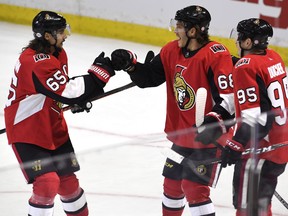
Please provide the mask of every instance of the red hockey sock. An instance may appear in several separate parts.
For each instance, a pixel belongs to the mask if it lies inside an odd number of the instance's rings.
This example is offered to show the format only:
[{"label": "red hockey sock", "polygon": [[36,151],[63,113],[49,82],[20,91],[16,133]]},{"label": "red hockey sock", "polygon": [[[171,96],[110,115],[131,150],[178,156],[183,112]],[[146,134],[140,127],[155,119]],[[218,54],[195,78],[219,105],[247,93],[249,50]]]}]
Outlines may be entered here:
[{"label": "red hockey sock", "polygon": [[60,179],[60,185],[59,192],[63,207],[64,210],[67,216],[88,216],[89,211],[88,210],[86,198],[83,189],[79,187],[79,183],[78,180],[74,174],[73,175],[63,176]]},{"label": "red hockey sock", "polygon": [[57,193],[59,185],[59,178],[57,174],[53,172],[51,172],[42,175],[36,178],[34,183],[33,184],[33,193],[29,200],[29,210],[28,215],[44,215],[51,216],[53,215],[54,199]]}]

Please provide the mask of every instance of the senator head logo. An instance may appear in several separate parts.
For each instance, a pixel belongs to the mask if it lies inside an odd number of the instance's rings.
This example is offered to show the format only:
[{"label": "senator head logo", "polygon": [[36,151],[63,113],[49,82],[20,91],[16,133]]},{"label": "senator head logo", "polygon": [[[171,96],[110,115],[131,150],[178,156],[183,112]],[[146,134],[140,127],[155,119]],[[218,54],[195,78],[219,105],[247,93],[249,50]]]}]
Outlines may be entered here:
[{"label": "senator head logo", "polygon": [[187,84],[185,80],[181,75],[180,73],[176,73],[174,77],[174,90],[175,98],[177,102],[178,106],[181,110],[188,110],[192,108],[194,106],[195,102],[195,93],[193,89]]}]

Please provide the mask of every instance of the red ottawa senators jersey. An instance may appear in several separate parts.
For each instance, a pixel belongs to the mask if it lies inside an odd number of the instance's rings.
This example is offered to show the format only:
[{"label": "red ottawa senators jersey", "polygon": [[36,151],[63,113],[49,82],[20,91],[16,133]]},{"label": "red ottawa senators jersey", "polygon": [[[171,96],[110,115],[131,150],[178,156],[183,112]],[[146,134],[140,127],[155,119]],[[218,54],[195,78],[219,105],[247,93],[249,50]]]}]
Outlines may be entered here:
[{"label": "red ottawa senators jersey", "polygon": [[[54,150],[68,140],[68,132],[66,123],[61,108],[62,105],[51,98],[37,92],[33,82],[32,74],[34,74],[47,90],[61,96],[71,94],[71,89],[72,83],[68,84],[68,75],[67,56],[65,50],[60,50],[58,58],[57,58],[52,55],[40,53],[36,55],[34,50],[27,48],[20,56],[15,66],[11,84],[10,86],[8,98],[5,109],[5,118],[6,130],[9,144],[20,142],[29,143],[37,145],[47,149]],[[72,94],[81,94],[77,91]]]},{"label": "red ottawa senators jersey", "polygon": [[190,57],[185,57],[182,52],[182,49],[178,47],[178,42],[176,40],[169,43],[162,48],[160,52],[161,60],[165,71],[167,90],[167,109],[165,131],[168,135],[167,138],[174,143],[180,146],[191,148],[210,148],[214,145],[204,145],[201,143],[194,141],[195,137],[195,113],[195,95],[199,87],[204,87],[207,91],[207,99],[205,109],[205,114],[211,111],[215,103],[221,106],[231,114],[235,113],[234,112],[232,81],[231,82],[233,66],[230,53],[225,46],[216,42],[210,42],[198,50],[194,51]]},{"label": "red ottawa senators jersey", "polygon": [[[264,126],[267,121],[267,116],[271,115],[271,110],[275,115],[275,117],[270,130],[265,138],[259,142],[259,148],[280,143],[288,143],[288,125],[287,118],[288,98],[288,81],[284,63],[279,55],[272,50],[267,49],[266,55],[257,55],[249,54],[240,59],[236,64],[232,73],[234,86],[236,118],[242,118],[242,121],[253,126],[253,122],[256,122]],[[258,157],[270,160],[276,163],[283,163],[288,162],[288,147],[282,147],[275,150],[258,155],[260,156]],[[241,122],[237,123],[236,131]],[[245,147],[250,149],[250,143]],[[268,115],[259,115],[264,112]],[[270,106],[270,110],[266,109]]]}]

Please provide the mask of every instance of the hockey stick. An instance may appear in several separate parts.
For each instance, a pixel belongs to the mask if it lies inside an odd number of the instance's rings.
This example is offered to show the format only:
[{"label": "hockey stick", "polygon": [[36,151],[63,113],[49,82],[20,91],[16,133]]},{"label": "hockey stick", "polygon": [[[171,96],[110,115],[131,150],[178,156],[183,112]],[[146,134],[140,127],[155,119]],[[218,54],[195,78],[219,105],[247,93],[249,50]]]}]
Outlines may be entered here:
[{"label": "hockey stick", "polygon": [[[194,173],[199,174],[197,171],[197,168],[202,166],[200,165],[208,165],[221,162],[221,159],[219,158],[214,158],[201,161],[198,161],[192,160],[181,155],[170,148],[165,148],[161,151],[163,155],[177,163],[190,168]],[[264,148],[256,149],[256,154],[259,154],[275,150],[284,146],[287,146],[288,144],[276,144],[269,148],[270,149]],[[274,196],[281,202],[286,209],[288,209],[288,204],[280,194],[275,190],[274,192]]]},{"label": "hockey stick", "polygon": [[[198,132],[201,132],[201,127],[200,127],[204,120],[205,112],[205,107],[207,95],[207,90],[204,88],[200,88],[197,90],[196,97],[196,116],[195,122],[196,120],[196,125],[198,128]],[[246,149],[242,154],[243,155],[254,153],[255,155],[265,153],[288,145],[288,144],[276,144],[271,146],[260,148],[255,150],[255,148]],[[274,194],[279,201],[288,209],[288,203],[278,194],[276,190],[275,189]],[[183,158],[180,162],[187,165],[191,165],[192,161],[191,160],[190,162],[188,158]],[[213,142],[216,147],[221,149],[222,150],[225,148],[217,142],[215,142],[217,141]],[[210,162],[213,163],[217,163],[221,162],[221,159],[214,158],[216,159],[211,159]]]},{"label": "hockey stick", "polygon": [[[172,160],[177,163],[189,168],[197,175],[201,178],[205,179],[205,180],[209,181],[209,178],[200,173],[202,172],[201,171],[205,165],[210,165],[214,163],[219,163],[214,158],[200,161],[190,160],[192,159],[187,158],[176,152],[170,148],[166,148],[162,149],[162,154],[171,160]],[[207,95],[207,90],[202,87],[197,90],[196,95],[196,105],[195,110],[196,108],[195,117],[195,123],[198,129],[198,131],[200,131],[204,129],[204,127],[198,127],[203,124],[205,114],[205,110]]]},{"label": "hockey stick", "polygon": [[167,148],[163,148],[161,152],[163,155],[177,163],[190,168],[193,169],[200,165],[209,165],[220,162],[219,161],[219,159],[215,160],[215,158],[199,161],[189,159],[178,153],[170,148],[166,147]]},{"label": "hockey stick", "polygon": [[[87,103],[91,103],[92,102],[100,99],[114,94],[130,88],[136,86],[136,84],[132,82],[130,83],[125,85],[111,90],[103,93],[103,94],[97,96],[91,99],[91,101]],[[62,110],[65,111],[69,110],[73,107],[70,105],[63,107]],[[91,104],[87,106],[92,106]]]},{"label": "hockey stick", "polygon": [[288,203],[284,200],[280,194],[279,195],[277,191],[274,191],[274,194],[277,199],[282,203],[284,207],[286,207],[287,210],[288,208]]},{"label": "hockey stick", "polygon": [[[221,162],[221,158],[213,158],[208,160],[202,161],[197,161],[197,162],[188,158],[186,158],[171,149],[168,152],[168,149],[166,149],[161,153],[177,163],[182,164],[182,163],[187,164],[189,164],[194,163],[207,165],[215,163],[219,163]],[[287,144],[283,144],[279,143],[268,147],[265,147],[256,149],[256,154],[260,154],[276,150],[276,149],[288,146],[288,142]],[[242,153],[242,155],[246,155],[251,153],[251,152],[255,150],[252,148],[250,149],[246,149],[245,152]],[[187,161],[190,160],[190,162]]]},{"label": "hockey stick", "polygon": [[0,130],[0,134],[2,134],[6,132],[6,128],[4,128]]},{"label": "hockey stick", "polygon": [[282,147],[288,146],[288,144],[284,144],[278,143],[280,144],[275,144],[267,147],[257,148],[259,149],[250,148],[245,150],[242,154],[243,155],[245,155],[253,153],[257,155],[258,154],[260,154],[272,151]]},{"label": "hockey stick", "polygon": [[[186,158],[173,150],[168,148],[165,148],[162,152],[162,154],[169,158],[177,163],[193,168],[194,166],[201,165],[207,165],[221,162],[221,158],[212,158],[207,160],[199,161],[195,161],[188,158]],[[268,147],[270,148],[265,147],[257,149],[256,150],[256,154],[260,154],[272,151],[282,147],[288,146],[288,144],[277,144],[273,145]],[[244,155],[248,154],[252,151],[255,151],[252,149],[247,149],[246,151],[241,154]]]},{"label": "hockey stick", "polygon": [[[205,111],[206,102],[207,98],[207,90],[203,87],[202,87],[198,89],[196,93],[196,96],[195,121],[196,126],[199,133],[203,131],[205,127],[206,126],[201,126],[204,121]],[[221,149],[223,149],[223,146],[216,142],[212,143],[217,147]]]},{"label": "hockey stick", "polygon": [[205,181],[209,182],[210,178],[207,176],[203,175],[203,170],[205,170],[205,165],[209,165],[214,164],[212,163],[218,163],[217,161],[215,162],[214,159],[215,158],[200,161],[192,160],[183,156],[170,148],[166,147],[164,148],[162,148],[161,152],[164,156],[178,164],[180,164],[185,167],[189,168],[192,172]]},{"label": "hockey stick", "polygon": [[[92,98],[90,103],[92,102],[100,99],[114,94],[130,88],[136,86],[136,84],[132,82],[130,83],[125,85],[111,90],[104,93],[96,97]],[[69,105],[64,107],[61,109],[64,111],[70,110],[73,107]],[[6,132],[6,128],[4,128],[0,130],[0,134],[2,134]]]},{"label": "hockey stick", "polygon": [[202,87],[198,89],[196,93],[196,105],[195,110],[196,108],[195,117],[195,121],[196,127],[200,130],[201,130],[200,125],[203,123],[205,114],[205,109],[207,97],[207,90],[204,88]]}]

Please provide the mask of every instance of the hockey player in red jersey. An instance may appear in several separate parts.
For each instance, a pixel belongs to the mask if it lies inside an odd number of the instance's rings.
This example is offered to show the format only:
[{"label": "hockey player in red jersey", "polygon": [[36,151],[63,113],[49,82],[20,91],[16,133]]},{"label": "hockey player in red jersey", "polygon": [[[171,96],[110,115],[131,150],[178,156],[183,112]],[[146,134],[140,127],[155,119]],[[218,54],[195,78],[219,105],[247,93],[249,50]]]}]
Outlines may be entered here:
[{"label": "hockey player in red jersey", "polygon": [[5,111],[5,117],[6,131],[9,144],[11,144],[27,182],[33,184],[33,191],[29,201],[28,215],[35,216],[53,216],[54,197],[59,194],[67,216],[88,216],[88,209],[85,195],[74,172],[80,169],[79,165],[75,156],[73,147],[69,137],[67,126],[61,108],[63,104],[75,105],[76,111],[90,110],[85,104],[92,98],[103,93],[103,88],[114,73],[113,67],[109,67],[110,59],[101,54],[97,57],[86,75],[69,78],[68,71],[67,57],[62,45],[71,31],[64,17],[52,11],[42,11],[33,18],[32,27],[35,36],[23,50],[15,66]]},{"label": "hockey player in red jersey", "polygon": [[[259,159],[257,167],[260,173],[259,188],[259,192],[256,196],[257,213],[251,213],[247,206],[247,199],[249,200],[247,189],[248,173],[244,171],[251,165],[251,158],[241,158],[241,155],[244,150],[251,147],[251,141],[252,131],[255,131],[256,148],[265,147],[280,143],[288,143],[287,122],[287,112],[288,104],[287,85],[288,81],[284,63],[280,56],[274,51],[267,48],[270,39],[273,35],[273,30],[270,24],[264,20],[256,18],[251,18],[239,22],[237,26],[237,36],[236,43],[239,51],[240,59],[235,65],[232,73],[234,86],[235,104],[236,118],[242,120],[237,122],[232,139],[227,140],[227,145],[222,158],[222,164],[224,168],[228,165],[235,164],[234,171],[233,188],[233,204],[237,210],[235,215],[240,216],[254,215],[265,216],[271,216],[271,200],[277,184],[277,178],[284,172],[286,164],[288,160],[288,148],[284,147],[258,155]],[[253,190],[250,187],[249,191]]]},{"label": "hockey player in red jersey", "polygon": [[[229,119],[234,115],[233,94],[231,83],[232,60],[229,52],[223,44],[209,40],[208,30],[211,18],[209,12],[201,6],[193,5],[177,11],[175,18],[171,20],[171,24],[178,39],[170,42],[162,48],[159,54],[155,56],[152,51],[148,53],[144,64],[137,62],[135,55],[128,50],[118,49],[112,52],[111,58],[114,69],[127,71],[132,81],[141,88],[159,86],[166,81],[167,93],[167,107],[165,131],[169,140],[173,143],[172,149],[184,156],[199,160],[220,156],[220,152],[211,142],[217,139],[226,129],[223,120]],[[164,181],[164,190],[162,204],[162,211],[164,216],[181,216],[187,199],[191,215],[196,216],[204,215],[215,216],[214,206],[210,198],[210,186],[215,186],[221,167],[217,164],[198,167],[197,174],[167,158],[163,171]],[[208,93],[205,114],[204,124],[214,123],[218,126],[213,129],[208,127],[200,133],[195,133],[196,130],[191,130],[195,124],[195,92],[201,87],[207,88]],[[182,133],[185,129],[189,133]]]}]

